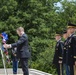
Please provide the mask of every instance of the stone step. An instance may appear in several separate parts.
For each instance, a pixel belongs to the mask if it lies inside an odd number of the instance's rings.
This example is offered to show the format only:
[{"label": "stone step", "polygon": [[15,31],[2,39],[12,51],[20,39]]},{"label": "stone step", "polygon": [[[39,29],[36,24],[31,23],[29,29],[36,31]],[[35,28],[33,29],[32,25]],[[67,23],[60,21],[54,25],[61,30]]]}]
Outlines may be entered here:
[{"label": "stone step", "polygon": [[[15,74],[18,75],[24,75],[22,74]],[[1,75],[6,75],[4,74],[0,74]],[[7,74],[10,75],[14,75],[12,74]],[[29,75],[34,75],[32,74],[31,74]]]},{"label": "stone step", "polygon": [[[18,75],[24,75],[22,74],[15,74]],[[7,74],[10,75],[15,75],[13,74]],[[0,74],[1,75],[6,75],[4,74]],[[29,74],[32,75],[34,74]]]},{"label": "stone step", "polygon": [[[47,73],[34,69],[29,69],[29,73],[31,74],[28,75],[53,75],[51,74]],[[10,67],[8,70],[7,68],[8,75],[14,75],[12,73],[12,69]],[[21,73],[23,73],[21,68],[18,68],[18,74],[16,75],[24,75]],[[5,75],[4,69],[0,69],[0,75]]]}]

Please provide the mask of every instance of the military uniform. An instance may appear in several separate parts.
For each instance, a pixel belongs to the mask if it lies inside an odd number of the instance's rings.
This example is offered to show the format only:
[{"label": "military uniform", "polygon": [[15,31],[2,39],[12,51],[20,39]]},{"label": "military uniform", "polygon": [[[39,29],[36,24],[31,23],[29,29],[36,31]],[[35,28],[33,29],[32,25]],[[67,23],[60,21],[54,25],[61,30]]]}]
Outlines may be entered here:
[{"label": "military uniform", "polygon": [[57,70],[58,75],[60,75],[60,66],[59,61],[62,61],[62,51],[63,43],[60,39],[56,44],[54,57],[53,62],[53,63],[55,66]]},{"label": "military uniform", "polygon": [[[69,65],[70,69],[70,75],[74,75],[74,65],[76,64],[74,64],[76,60],[76,35],[72,34],[68,37],[67,41],[67,45],[66,56],[66,64]],[[76,27],[76,25],[70,24],[68,24],[68,27],[74,27],[72,28]]]},{"label": "military uniform", "polygon": [[73,33],[67,40],[68,40],[68,49],[66,51],[66,60],[67,58],[66,64],[70,66],[70,74],[73,75],[74,75],[74,68],[73,67],[76,60],[76,37]]},{"label": "military uniform", "polygon": [[67,38],[64,42],[63,53],[63,62],[65,65],[66,61],[66,56],[67,44]]},{"label": "military uniform", "polygon": [[[67,63],[66,62],[66,56],[67,44],[67,38],[62,37],[65,39],[65,40],[63,44],[64,44],[63,47],[63,54],[62,52],[63,58],[63,64]],[[67,34],[67,30],[64,30],[63,32],[63,36],[65,34]]]},{"label": "military uniform", "polygon": [[63,69],[66,71],[66,75],[70,75],[70,71],[69,66],[65,63],[67,63],[67,58],[66,53],[67,55],[67,51],[68,47],[67,49],[68,45],[68,41],[67,38],[64,42],[63,53],[63,67],[64,65]]}]

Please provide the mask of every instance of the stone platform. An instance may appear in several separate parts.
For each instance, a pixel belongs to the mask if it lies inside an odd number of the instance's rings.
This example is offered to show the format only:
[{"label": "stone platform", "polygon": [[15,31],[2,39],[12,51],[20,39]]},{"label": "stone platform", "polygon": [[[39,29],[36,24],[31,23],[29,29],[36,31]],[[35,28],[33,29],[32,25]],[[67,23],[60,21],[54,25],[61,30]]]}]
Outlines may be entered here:
[{"label": "stone platform", "polygon": [[[53,75],[48,73],[47,73],[37,70],[33,69],[29,69],[29,73],[31,74],[28,75]],[[8,68],[10,69],[7,69],[8,75],[14,75],[12,73],[12,69]],[[0,69],[0,75],[5,75],[4,72],[5,74],[4,70],[5,69]],[[22,71],[19,67],[18,72],[18,74],[16,75],[23,75],[22,72]]]}]

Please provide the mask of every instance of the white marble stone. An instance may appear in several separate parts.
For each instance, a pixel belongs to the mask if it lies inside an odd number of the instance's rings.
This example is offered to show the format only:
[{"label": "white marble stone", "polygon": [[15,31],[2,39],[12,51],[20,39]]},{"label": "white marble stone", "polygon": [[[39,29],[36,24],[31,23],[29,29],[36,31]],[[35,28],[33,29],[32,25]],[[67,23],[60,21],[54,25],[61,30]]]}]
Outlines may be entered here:
[{"label": "white marble stone", "polygon": [[[34,69],[29,69],[29,75],[53,75],[48,73],[47,73]],[[7,69],[8,75],[14,75],[12,73],[12,69],[8,68],[10,69]],[[0,75],[5,75],[4,69],[0,69]],[[18,72],[18,74],[16,75],[23,75],[22,72],[22,71],[19,67]]]}]

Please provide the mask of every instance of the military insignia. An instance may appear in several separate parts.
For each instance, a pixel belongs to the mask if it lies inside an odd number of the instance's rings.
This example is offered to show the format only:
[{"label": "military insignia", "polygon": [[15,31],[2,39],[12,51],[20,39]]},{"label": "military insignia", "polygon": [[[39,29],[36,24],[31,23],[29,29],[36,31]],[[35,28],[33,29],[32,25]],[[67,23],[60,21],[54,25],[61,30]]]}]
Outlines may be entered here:
[{"label": "military insignia", "polygon": [[64,49],[66,49],[65,46]]},{"label": "military insignia", "polygon": [[59,57],[59,59],[62,59],[62,57]]},{"label": "military insignia", "polygon": [[69,44],[69,49],[71,47]]},{"label": "military insignia", "polygon": [[76,56],[73,57],[76,58]]}]

